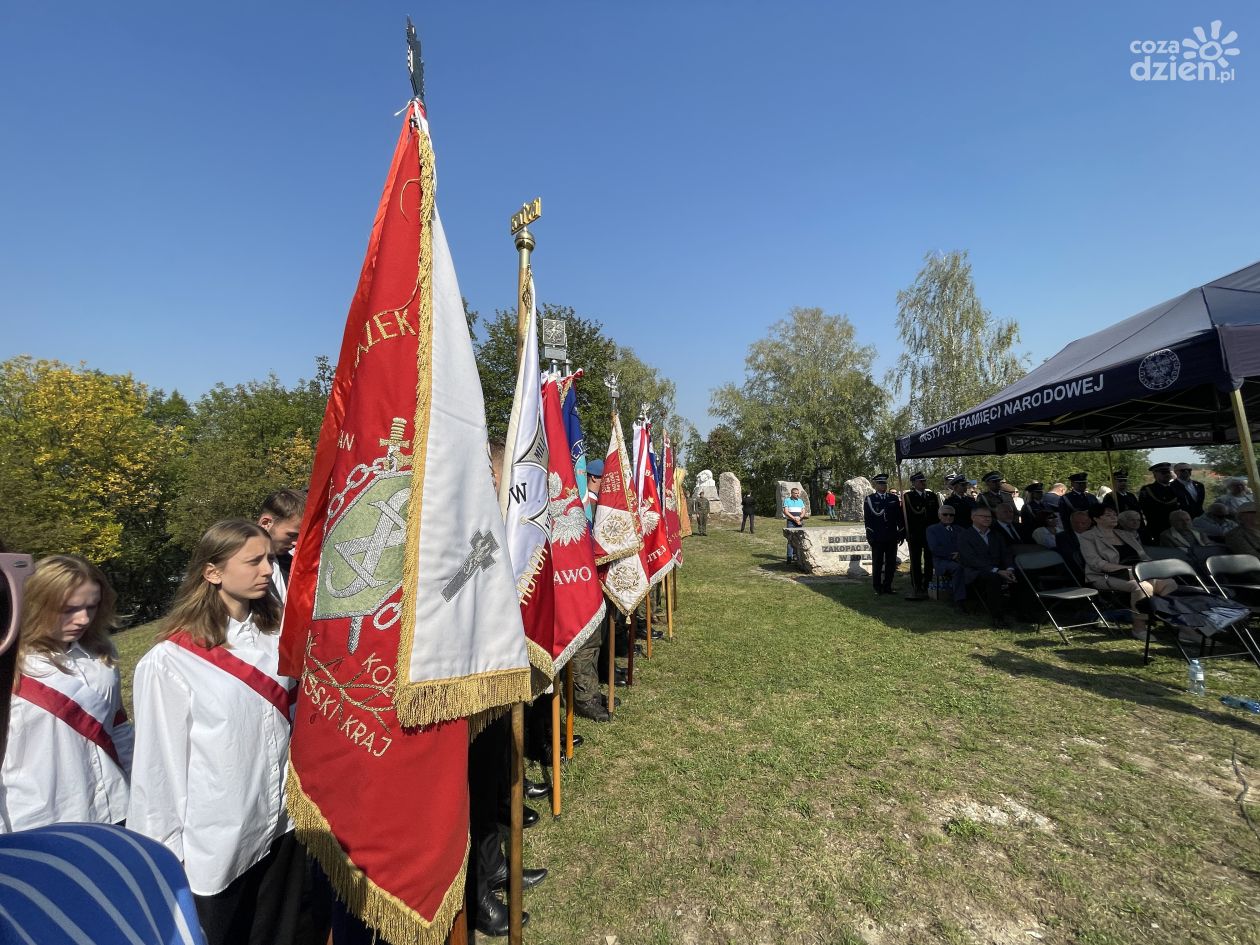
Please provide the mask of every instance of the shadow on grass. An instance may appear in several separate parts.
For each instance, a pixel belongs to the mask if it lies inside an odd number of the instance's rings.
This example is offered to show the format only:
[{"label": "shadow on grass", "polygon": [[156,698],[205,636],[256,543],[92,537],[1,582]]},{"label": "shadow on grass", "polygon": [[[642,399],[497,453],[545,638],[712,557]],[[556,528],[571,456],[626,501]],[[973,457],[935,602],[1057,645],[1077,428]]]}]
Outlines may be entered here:
[{"label": "shadow on grass", "polygon": [[[1189,702],[1179,688],[1127,675],[1107,672],[1093,672],[1055,665],[1012,652],[1005,651],[989,654],[973,654],[972,658],[991,668],[1014,676],[1033,677],[1089,691],[1101,696],[1142,706],[1175,712],[1219,723],[1250,734],[1260,734],[1260,721],[1234,715],[1215,709],[1219,704],[1214,698],[1204,703]],[[1057,655],[1071,660],[1075,654],[1081,664],[1104,666],[1111,664],[1113,655],[1125,658],[1129,654],[1112,654],[1078,649],[1058,651]],[[1142,659],[1138,653],[1137,664]]]}]

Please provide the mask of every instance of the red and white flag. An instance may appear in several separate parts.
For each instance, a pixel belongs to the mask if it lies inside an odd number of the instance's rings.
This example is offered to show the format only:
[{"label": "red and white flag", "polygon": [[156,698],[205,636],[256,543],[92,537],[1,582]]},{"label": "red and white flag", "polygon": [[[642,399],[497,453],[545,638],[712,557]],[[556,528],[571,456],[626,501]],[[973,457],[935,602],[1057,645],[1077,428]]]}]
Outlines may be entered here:
[{"label": "red and white flag", "polygon": [[633,488],[633,481],[619,416],[613,412],[609,446],[606,455],[593,529],[596,559],[604,592],[623,614],[631,614],[649,591],[644,555],[645,551],[638,514],[638,501]]},{"label": "red and white flag", "polygon": [[666,430],[662,432],[663,445],[662,478],[660,489],[664,504],[664,518],[667,542],[670,548],[672,556],[677,566],[682,566],[681,520],[679,512],[678,491],[675,481],[675,464],[673,450]]},{"label": "red and white flag", "polygon": [[484,404],[459,288],[435,203],[435,165],[424,109],[414,101],[401,129],[350,310],[314,462],[303,531],[291,572],[281,647],[281,672],[301,679],[292,737],[286,801],[299,835],[350,910],[394,945],[440,945],[462,905],[468,845],[467,717],[530,698],[530,671],[504,527],[487,462]]},{"label": "red and white flag", "polygon": [[600,626],[606,611],[582,496],[579,492],[564,423],[559,384],[555,378],[545,378],[542,387],[543,420],[548,444],[548,513],[550,525],[550,560],[554,594],[554,619],[550,641],[535,640],[549,651],[557,672]]},{"label": "red and white flag", "polygon": [[667,540],[663,506],[656,481],[650,438],[650,423],[635,420],[634,429],[636,444],[636,486],[639,503],[639,514],[645,550],[644,563],[650,585],[654,586],[667,575],[674,565],[673,553]]}]

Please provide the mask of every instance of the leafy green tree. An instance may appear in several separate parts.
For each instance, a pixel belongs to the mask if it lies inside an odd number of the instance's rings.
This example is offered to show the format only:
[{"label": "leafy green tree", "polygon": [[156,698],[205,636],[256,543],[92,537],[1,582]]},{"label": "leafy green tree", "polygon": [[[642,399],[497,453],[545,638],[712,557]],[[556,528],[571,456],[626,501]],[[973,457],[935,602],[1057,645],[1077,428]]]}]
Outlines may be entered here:
[{"label": "leafy green tree", "polygon": [[1203,466],[1221,476],[1226,477],[1247,475],[1242,447],[1238,444],[1209,446],[1195,448],[1194,452],[1201,458]]},{"label": "leafy green tree", "polygon": [[317,376],[288,388],[275,377],[233,386],[217,385],[197,402],[188,430],[189,449],[179,468],[179,495],[172,508],[171,532],[180,547],[191,548],[208,525],[226,517],[254,518],[263,499],[278,488],[306,488],[334,371],[325,357],[317,361]]},{"label": "leafy green tree", "polygon": [[178,565],[166,557],[166,510],[174,488],[173,469],[184,448],[182,426],[171,417],[163,424],[150,415],[155,396],[129,375],[116,375],[23,356],[0,363],[0,533],[11,548],[40,556],[52,553],[77,553],[101,565],[116,585],[124,611],[153,607],[166,591]]},{"label": "leafy green tree", "polygon": [[[980,303],[966,251],[956,251],[928,255],[912,286],[898,293],[897,326],[903,349],[889,383],[906,398],[904,411],[897,416],[895,425],[880,436],[881,441],[935,424],[983,401],[1023,376],[1026,367],[1013,348],[1019,339],[1018,324],[1012,320],[998,320]],[[935,487],[946,473],[959,472],[974,479],[996,469],[1020,489],[1032,481],[1043,481],[1047,487],[1075,472],[1087,472],[1094,487],[1110,483],[1105,454],[1101,453],[1057,453],[916,460],[913,466],[926,472]],[[1114,467],[1129,469],[1134,490],[1145,480],[1146,453],[1139,451],[1113,453]]]},{"label": "leafy green tree", "polygon": [[751,344],[745,363],[745,379],[742,385],[727,384],[714,391],[712,412],[737,434],[751,460],[750,476],[756,480],[756,493],[760,506],[772,505],[773,479],[788,478],[810,482],[815,503],[826,473],[833,482],[857,474],[868,474],[879,453],[873,437],[887,410],[886,395],[872,375],[875,349],[857,344],[854,327],[845,315],[826,315],[821,308],[797,308],[771,327],[769,336]]}]

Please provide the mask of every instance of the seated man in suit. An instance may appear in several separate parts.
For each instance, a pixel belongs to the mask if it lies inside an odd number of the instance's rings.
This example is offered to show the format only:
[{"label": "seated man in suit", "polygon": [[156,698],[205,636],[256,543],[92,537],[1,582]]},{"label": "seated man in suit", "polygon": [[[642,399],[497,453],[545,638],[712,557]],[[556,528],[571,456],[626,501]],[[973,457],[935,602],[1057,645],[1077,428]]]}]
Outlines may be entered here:
[{"label": "seated man in suit", "polygon": [[1069,569],[1081,585],[1085,585],[1085,565],[1079,542],[1078,536],[1093,527],[1093,522],[1087,511],[1073,512],[1070,518],[1070,527],[1056,535],[1056,547]]},{"label": "seated man in suit", "polygon": [[964,569],[964,580],[969,590],[974,592],[986,605],[995,626],[1009,626],[1007,589],[1016,581],[1010,549],[1000,534],[992,530],[993,512],[984,506],[979,506],[971,512],[972,527],[963,531],[958,540],[960,561]]},{"label": "seated man in suit", "polygon": [[961,530],[955,526],[956,511],[951,505],[941,505],[937,511],[939,522],[926,529],[926,541],[933,558],[934,571],[938,579],[949,579],[952,583],[952,606],[961,611],[961,604],[966,595],[963,571],[958,550],[958,537]]}]

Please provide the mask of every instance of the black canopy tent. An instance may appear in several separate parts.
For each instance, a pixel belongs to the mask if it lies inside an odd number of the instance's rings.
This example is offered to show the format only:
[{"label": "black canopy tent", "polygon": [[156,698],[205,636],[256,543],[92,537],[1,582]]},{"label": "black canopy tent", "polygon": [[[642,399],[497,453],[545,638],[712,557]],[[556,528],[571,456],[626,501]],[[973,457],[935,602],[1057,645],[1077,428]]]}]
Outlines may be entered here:
[{"label": "black canopy tent", "polygon": [[1259,488],[1247,412],[1260,412],[1260,262],[1141,312],[1071,344],[1018,381],[973,408],[896,441],[896,459],[1038,452],[1083,451],[1242,443],[1253,490]]}]

